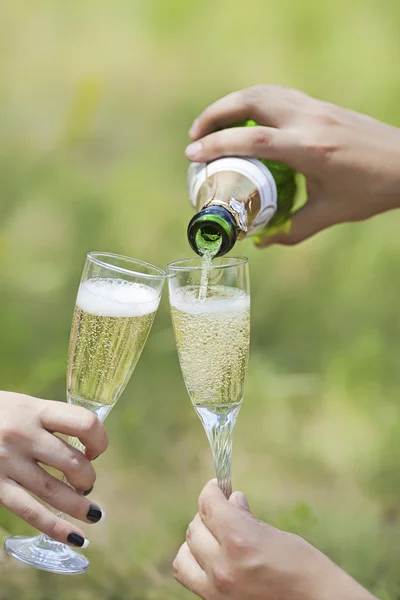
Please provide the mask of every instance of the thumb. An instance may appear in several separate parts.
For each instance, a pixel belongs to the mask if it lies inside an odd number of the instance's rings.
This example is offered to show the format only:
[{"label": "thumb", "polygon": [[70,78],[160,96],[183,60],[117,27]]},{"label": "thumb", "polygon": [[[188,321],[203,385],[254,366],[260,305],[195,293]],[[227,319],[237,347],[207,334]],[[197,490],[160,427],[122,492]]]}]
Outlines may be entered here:
[{"label": "thumb", "polygon": [[256,244],[260,248],[268,247],[274,244],[289,245],[295,245],[313,236],[319,232],[333,224],[330,212],[326,203],[321,201],[313,201],[309,200],[305,206],[298,210],[293,216],[289,228],[287,232],[281,232],[262,239]]},{"label": "thumb", "polygon": [[243,492],[239,491],[237,491],[232,493],[229,499],[229,503],[230,502],[238,507],[247,511],[250,512],[250,508],[246,498]]}]

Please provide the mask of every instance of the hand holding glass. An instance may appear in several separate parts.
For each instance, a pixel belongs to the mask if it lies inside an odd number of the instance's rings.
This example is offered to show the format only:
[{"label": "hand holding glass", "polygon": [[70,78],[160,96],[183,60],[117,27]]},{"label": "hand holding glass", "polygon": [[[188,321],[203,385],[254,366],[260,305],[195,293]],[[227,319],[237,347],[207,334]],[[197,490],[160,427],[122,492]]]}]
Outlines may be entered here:
[{"label": "hand holding glass", "polygon": [[[67,374],[67,403],[87,408],[103,422],[122,394],[134,370],[145,344],[158,308],[166,275],[164,271],[149,264],[113,254],[96,252],[88,254],[77,297],[70,338]],[[13,537],[6,540],[5,549],[12,556],[37,568],[61,574],[78,574],[87,570],[89,562],[83,555],[43,534],[32,538]],[[68,442],[83,451],[83,447],[75,437]]]}]

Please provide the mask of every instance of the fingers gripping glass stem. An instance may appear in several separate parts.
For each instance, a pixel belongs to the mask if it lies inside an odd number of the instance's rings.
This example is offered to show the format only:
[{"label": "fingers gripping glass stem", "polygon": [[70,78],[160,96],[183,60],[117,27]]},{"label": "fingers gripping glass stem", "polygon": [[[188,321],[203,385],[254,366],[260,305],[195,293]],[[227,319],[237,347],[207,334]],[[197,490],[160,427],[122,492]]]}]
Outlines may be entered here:
[{"label": "fingers gripping glass stem", "polygon": [[[80,451],[84,453],[85,452],[85,448],[82,444],[79,439],[71,436],[68,440],[68,443]],[[59,543],[54,540],[45,534],[40,534],[40,543],[44,544]],[[59,511],[50,507],[50,510],[59,518],[65,519],[65,514],[61,511]],[[64,484],[69,485],[69,483],[66,476],[64,474],[62,481]]]}]

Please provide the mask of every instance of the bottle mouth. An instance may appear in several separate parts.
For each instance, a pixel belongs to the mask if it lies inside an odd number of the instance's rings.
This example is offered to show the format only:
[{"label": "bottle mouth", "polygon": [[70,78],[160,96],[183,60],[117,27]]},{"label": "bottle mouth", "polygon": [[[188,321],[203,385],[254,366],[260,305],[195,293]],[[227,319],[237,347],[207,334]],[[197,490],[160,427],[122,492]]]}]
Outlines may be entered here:
[{"label": "bottle mouth", "polygon": [[194,252],[200,256],[202,256],[206,254],[213,258],[225,255],[232,249],[235,244],[237,237],[237,226],[234,218],[228,210],[221,206],[212,206],[203,209],[192,218],[188,226],[187,234],[189,243]]}]

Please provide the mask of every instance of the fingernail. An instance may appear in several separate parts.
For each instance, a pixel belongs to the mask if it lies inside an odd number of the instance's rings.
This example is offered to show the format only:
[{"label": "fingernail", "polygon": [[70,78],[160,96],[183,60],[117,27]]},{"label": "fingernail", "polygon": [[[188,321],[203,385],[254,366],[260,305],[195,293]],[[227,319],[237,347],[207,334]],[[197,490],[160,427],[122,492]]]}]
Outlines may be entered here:
[{"label": "fingernail", "polygon": [[87,548],[89,544],[89,541],[80,535],[76,533],[70,533],[67,538],[68,543],[81,548]]},{"label": "fingernail", "polygon": [[92,484],[91,488],[84,492],[83,491],[83,496],[86,496],[90,494],[93,490],[93,486],[94,487]]},{"label": "fingernail", "polygon": [[188,159],[195,159],[200,152],[202,151],[202,143],[200,142],[194,142],[187,147],[185,151],[185,154]]},{"label": "fingernail", "polygon": [[103,513],[99,507],[93,504],[91,504],[88,512],[86,516],[86,518],[90,521],[94,523],[97,523],[105,519],[105,513]]},{"label": "fingernail", "polygon": [[192,125],[189,131],[190,138],[191,137],[195,137],[195,136],[197,132],[199,123],[198,119],[195,119],[195,120]]},{"label": "fingernail", "polygon": [[250,509],[249,505],[245,496],[242,492],[237,492],[235,498],[236,501],[239,506],[249,511]]},{"label": "fingernail", "polygon": [[94,457],[93,460],[97,460],[95,459],[99,458],[100,455],[98,455]]}]

